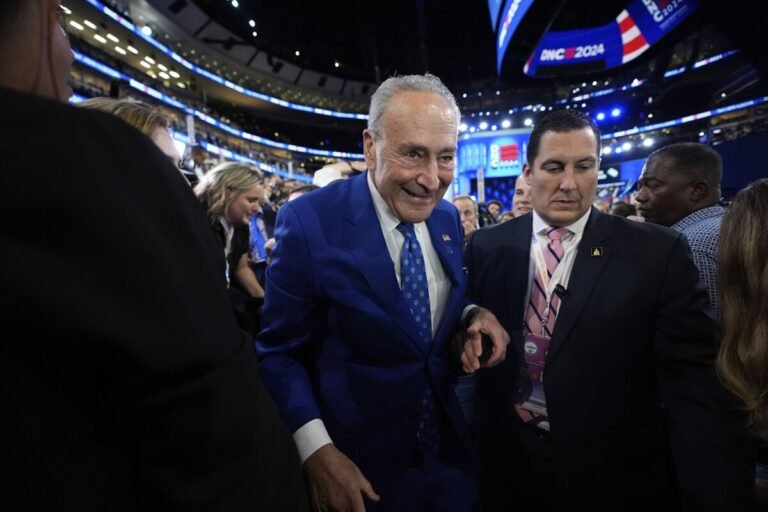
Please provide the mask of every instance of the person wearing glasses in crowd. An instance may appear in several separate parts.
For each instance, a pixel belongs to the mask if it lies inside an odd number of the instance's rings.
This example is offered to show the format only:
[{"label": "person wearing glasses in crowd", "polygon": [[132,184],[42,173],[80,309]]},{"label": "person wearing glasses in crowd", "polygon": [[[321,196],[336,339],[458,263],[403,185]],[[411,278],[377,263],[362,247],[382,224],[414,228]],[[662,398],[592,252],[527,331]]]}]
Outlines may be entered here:
[{"label": "person wearing glasses in crowd", "polygon": [[197,176],[192,172],[188,171],[184,168],[182,158],[170,133],[168,120],[159,110],[136,100],[126,99],[118,99],[106,97],[98,97],[85,100],[78,104],[79,107],[102,111],[116,116],[148,136],[187,180],[192,185],[197,184]]}]

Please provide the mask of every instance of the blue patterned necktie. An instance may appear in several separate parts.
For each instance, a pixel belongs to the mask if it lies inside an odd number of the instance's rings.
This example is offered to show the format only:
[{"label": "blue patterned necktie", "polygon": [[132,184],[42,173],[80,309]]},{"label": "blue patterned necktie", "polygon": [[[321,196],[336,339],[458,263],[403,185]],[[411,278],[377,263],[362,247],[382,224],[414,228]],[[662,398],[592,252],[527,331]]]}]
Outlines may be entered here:
[{"label": "blue patterned necktie", "polygon": [[[404,241],[402,249],[400,275],[403,296],[418,327],[420,340],[427,346],[432,342],[432,335],[431,313],[427,279],[423,254],[419,243],[416,237],[413,224],[402,223],[397,226],[398,231],[404,235]],[[420,447],[424,452],[432,455],[436,454],[439,442],[439,435],[435,404],[429,385],[421,404],[421,414],[417,431],[417,439]]]}]

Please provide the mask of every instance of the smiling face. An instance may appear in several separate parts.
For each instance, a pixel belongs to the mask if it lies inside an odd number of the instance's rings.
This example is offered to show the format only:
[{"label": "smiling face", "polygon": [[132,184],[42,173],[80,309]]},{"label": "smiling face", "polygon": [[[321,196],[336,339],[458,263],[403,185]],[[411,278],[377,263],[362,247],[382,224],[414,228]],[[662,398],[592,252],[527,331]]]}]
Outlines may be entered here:
[{"label": "smiling face", "polygon": [[50,35],[48,54],[50,61],[48,75],[50,82],[48,87],[50,91],[47,95],[65,103],[73,92],[69,84],[72,65],[74,58],[70,45],[62,12],[58,2],[48,2],[44,4],[48,14]]},{"label": "smiling face", "polygon": [[530,213],[532,209],[531,198],[531,188],[523,174],[516,179],[515,188],[513,199],[513,207],[512,212],[515,218],[516,217]]},{"label": "smiling face", "polygon": [[420,91],[400,91],[392,98],[381,119],[381,133],[375,134],[368,130],[364,130],[364,145],[366,162],[375,186],[394,215],[404,222],[417,223],[426,220],[453,180],[457,139],[457,119],[449,103],[439,95]]},{"label": "smiling face", "polygon": [[471,199],[463,197],[460,197],[455,199],[453,203],[459,212],[464,231],[465,238],[472,234],[477,229],[478,217],[476,204]]},{"label": "smiling face", "polygon": [[594,132],[588,127],[564,132],[547,131],[541,136],[539,150],[532,166],[526,163],[524,167],[524,175],[531,188],[533,208],[545,222],[554,227],[563,227],[572,224],[589,211],[596,194],[598,164],[598,145]]}]

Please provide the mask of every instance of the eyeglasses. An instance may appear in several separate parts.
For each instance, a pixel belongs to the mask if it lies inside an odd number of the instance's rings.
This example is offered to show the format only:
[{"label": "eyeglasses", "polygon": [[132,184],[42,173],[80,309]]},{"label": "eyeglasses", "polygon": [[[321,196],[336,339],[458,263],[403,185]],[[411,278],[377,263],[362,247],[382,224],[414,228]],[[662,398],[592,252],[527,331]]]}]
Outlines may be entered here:
[{"label": "eyeglasses", "polygon": [[56,14],[57,20],[59,27],[64,35],[64,36],[68,38],[68,31],[66,27],[66,13],[61,5],[57,5]]}]

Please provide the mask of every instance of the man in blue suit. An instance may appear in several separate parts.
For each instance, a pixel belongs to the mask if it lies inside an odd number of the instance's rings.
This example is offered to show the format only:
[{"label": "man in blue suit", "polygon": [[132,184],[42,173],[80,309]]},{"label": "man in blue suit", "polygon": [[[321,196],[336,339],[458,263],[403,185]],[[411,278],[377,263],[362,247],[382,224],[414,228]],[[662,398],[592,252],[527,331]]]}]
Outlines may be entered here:
[{"label": "man in blue suit", "polygon": [[[262,330],[256,342],[262,376],[291,430],[301,455],[315,505],[319,510],[470,511],[476,507],[477,496],[469,432],[453,388],[460,366],[453,337],[468,306],[465,299],[466,277],[462,269],[462,228],[455,207],[442,199],[454,176],[459,111],[452,93],[435,76],[427,75],[392,77],[380,86],[372,98],[368,128],[363,132],[367,173],[328,186],[281,207],[275,230],[277,242],[267,274]],[[509,338],[489,311],[472,309],[467,329],[475,356],[479,355],[481,331],[492,338],[493,348],[485,366],[502,361]],[[479,366],[476,356],[464,359],[466,369]]]}]

